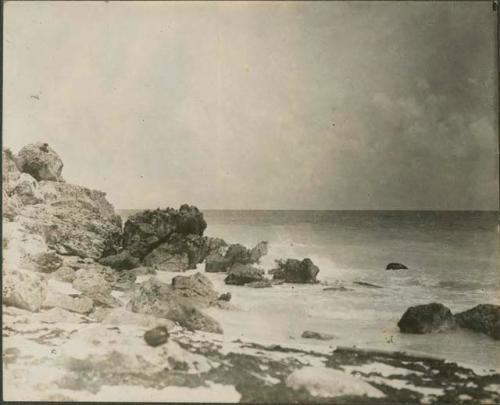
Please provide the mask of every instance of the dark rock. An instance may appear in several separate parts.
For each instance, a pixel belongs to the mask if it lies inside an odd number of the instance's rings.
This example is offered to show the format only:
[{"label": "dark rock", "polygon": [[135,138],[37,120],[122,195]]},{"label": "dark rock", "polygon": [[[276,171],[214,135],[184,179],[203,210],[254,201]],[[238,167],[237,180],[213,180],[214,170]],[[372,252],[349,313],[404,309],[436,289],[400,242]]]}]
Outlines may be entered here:
[{"label": "dark rock", "polygon": [[227,272],[231,264],[230,263],[228,259],[217,253],[218,254],[213,254],[209,256],[206,258],[205,269],[206,272]]},{"label": "dark rock", "polygon": [[234,244],[229,246],[225,255],[225,259],[228,261],[230,266],[237,263],[240,264],[251,264],[258,263],[261,257],[267,254],[267,242],[263,241],[258,243],[254,248],[248,249],[244,246],[240,244]]},{"label": "dark rock", "polygon": [[260,281],[255,281],[248,283],[245,284],[246,287],[257,288],[269,288],[273,285],[270,280],[265,279]]},{"label": "dark rock", "polygon": [[140,260],[137,258],[131,255],[129,251],[124,250],[114,255],[108,256],[98,260],[99,263],[117,270],[129,270],[138,267],[140,264]]},{"label": "dark rock", "polygon": [[334,286],[336,287],[331,287],[323,288],[323,291],[343,291],[341,292],[348,291],[353,291],[353,289],[347,288],[344,286]]},{"label": "dark rock", "polygon": [[267,255],[268,251],[268,242],[266,241],[260,241],[255,247],[250,250],[250,255],[251,263],[258,263],[263,256]]},{"label": "dark rock", "polygon": [[429,333],[446,331],[455,327],[455,321],[451,312],[447,307],[439,303],[432,303],[430,304],[420,305],[408,308],[398,323],[398,327],[402,333],[424,334]]},{"label": "dark rock", "polygon": [[491,337],[496,340],[500,340],[500,306],[491,304],[480,304],[466,311],[459,313],[454,316],[458,325],[464,328],[472,330],[476,332],[483,333]]},{"label": "dark rock", "polygon": [[228,302],[230,301],[232,297],[230,292],[227,292],[222,294],[218,297],[219,302],[220,301],[224,301]]},{"label": "dark rock", "polygon": [[281,279],[288,283],[317,283],[316,277],[319,272],[319,268],[308,258],[306,258],[301,261],[294,259],[288,259],[285,261],[281,260],[277,261],[278,267],[270,272],[275,280]]},{"label": "dark rock", "polygon": [[147,344],[154,347],[160,346],[168,341],[169,335],[167,328],[164,326],[159,326],[145,332],[144,338]]},{"label": "dark rock", "polygon": [[127,220],[124,227],[123,246],[130,251],[132,255],[142,258],[162,243],[168,241],[175,234],[184,235],[193,235],[202,236],[206,227],[206,223],[201,212],[194,206],[183,205],[177,210],[170,208],[144,211],[131,216]]},{"label": "dark rock", "polygon": [[207,257],[213,255],[219,255],[223,256],[226,252],[228,247],[227,243],[222,239],[221,238],[209,237],[204,237],[205,247],[204,256]]},{"label": "dark rock", "polygon": [[396,263],[395,262],[387,264],[386,269],[387,270],[397,270],[408,269],[408,267],[400,263]]},{"label": "dark rock", "polygon": [[302,333],[301,337],[304,338],[310,339],[325,340],[331,340],[335,338],[335,336],[330,334],[306,330]]},{"label": "dark rock", "polygon": [[251,282],[263,280],[264,276],[264,271],[260,269],[251,266],[237,263],[238,264],[233,265],[229,271],[227,276],[224,280],[226,284],[239,285],[243,285]]},{"label": "dark rock", "polygon": [[36,143],[27,145],[20,150],[16,159],[16,164],[20,171],[30,174],[38,181],[45,180],[62,182],[63,180],[61,175],[63,167],[63,162],[54,150],[46,143]]}]

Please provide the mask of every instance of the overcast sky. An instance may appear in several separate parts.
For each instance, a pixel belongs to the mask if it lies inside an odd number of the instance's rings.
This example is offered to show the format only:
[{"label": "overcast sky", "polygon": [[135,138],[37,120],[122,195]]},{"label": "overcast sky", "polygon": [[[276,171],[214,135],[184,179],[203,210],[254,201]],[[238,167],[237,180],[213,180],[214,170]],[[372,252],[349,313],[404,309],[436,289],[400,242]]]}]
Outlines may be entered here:
[{"label": "overcast sky", "polygon": [[67,181],[105,191],[117,208],[153,208],[191,203],[203,208],[284,209],[498,209],[498,178],[495,52],[495,16],[488,2],[310,2],[217,3],[41,2],[7,2],[4,11],[4,144],[16,151],[26,143],[46,141],[59,153],[65,164],[63,175]]}]

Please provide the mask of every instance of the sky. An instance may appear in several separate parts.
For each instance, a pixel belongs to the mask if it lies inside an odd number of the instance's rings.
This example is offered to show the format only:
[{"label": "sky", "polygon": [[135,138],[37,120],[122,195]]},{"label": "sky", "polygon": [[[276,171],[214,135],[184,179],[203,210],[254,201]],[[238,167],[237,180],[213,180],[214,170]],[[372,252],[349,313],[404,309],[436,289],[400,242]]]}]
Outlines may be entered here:
[{"label": "sky", "polygon": [[495,48],[496,18],[489,2],[140,2],[6,2],[4,12],[3,145],[16,152],[27,143],[48,142],[64,161],[63,177],[69,182],[104,191],[116,208],[152,208],[193,204],[205,209],[498,210],[498,157]]}]

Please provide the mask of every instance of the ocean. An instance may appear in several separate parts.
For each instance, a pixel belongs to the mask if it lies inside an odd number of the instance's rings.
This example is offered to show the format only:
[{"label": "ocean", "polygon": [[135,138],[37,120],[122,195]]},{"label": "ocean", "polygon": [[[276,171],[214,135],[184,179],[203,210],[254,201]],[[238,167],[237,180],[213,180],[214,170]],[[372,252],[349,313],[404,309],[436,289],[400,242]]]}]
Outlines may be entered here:
[{"label": "ocean", "polygon": [[[231,291],[235,311],[210,309],[209,313],[221,322],[226,337],[278,343],[293,343],[311,345],[355,346],[361,348],[414,352],[487,368],[500,368],[500,343],[486,336],[463,330],[429,335],[411,335],[398,333],[397,322],[409,306],[439,301],[456,313],[482,303],[500,304],[500,237],[497,212],[374,211],[268,211],[246,210],[205,210],[204,215],[208,225],[205,235],[224,238],[229,243],[240,243],[250,247],[263,240],[269,241],[269,253],[260,261],[264,270],[273,268],[275,259],[309,257],[320,269],[318,285],[283,285],[260,289],[224,285],[224,274],[208,274],[220,292]],[[306,329],[333,334],[336,338],[331,341],[314,341],[302,339],[301,334]],[[410,270],[385,271],[388,262],[401,262]],[[374,284],[382,288],[372,288],[354,283],[359,281]],[[324,290],[342,284],[347,290]],[[120,211],[124,218],[136,210]],[[163,276],[168,279],[176,273]]]}]

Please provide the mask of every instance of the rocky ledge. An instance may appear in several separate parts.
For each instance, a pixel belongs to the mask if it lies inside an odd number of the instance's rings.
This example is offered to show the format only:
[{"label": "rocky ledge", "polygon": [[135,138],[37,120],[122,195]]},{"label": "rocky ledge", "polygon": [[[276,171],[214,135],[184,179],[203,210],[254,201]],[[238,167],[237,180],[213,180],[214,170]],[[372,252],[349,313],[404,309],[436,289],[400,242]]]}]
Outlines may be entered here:
[{"label": "rocky ledge", "polygon": [[[205,262],[206,272],[224,272],[226,283],[256,288],[269,287],[281,283],[317,283],[318,268],[310,260],[282,259],[269,275],[259,267],[260,258],[267,253],[267,242],[262,242],[251,248],[203,235],[207,225],[199,209],[190,205],[140,212],[128,218],[124,225],[102,192],[67,183],[62,178],[63,161],[49,145],[41,143],[26,146],[17,154],[3,150],[3,263],[2,267],[4,398],[8,400],[52,401],[166,401],[222,402],[367,403],[406,402],[466,402],[499,403],[500,376],[494,373],[478,374],[474,370],[441,360],[413,357],[399,353],[380,353],[330,346],[319,351],[318,346],[287,347],[228,340],[218,322],[205,312],[213,306],[232,312],[231,293],[219,293],[205,273],[197,272],[188,276],[169,272],[183,272]],[[494,336],[498,335],[498,309],[485,306],[452,316],[447,308],[435,304],[430,308],[412,310],[403,323],[418,333],[440,330],[456,324]],[[304,338],[330,341],[334,336],[305,330]],[[176,275],[166,281],[164,274]]]}]

